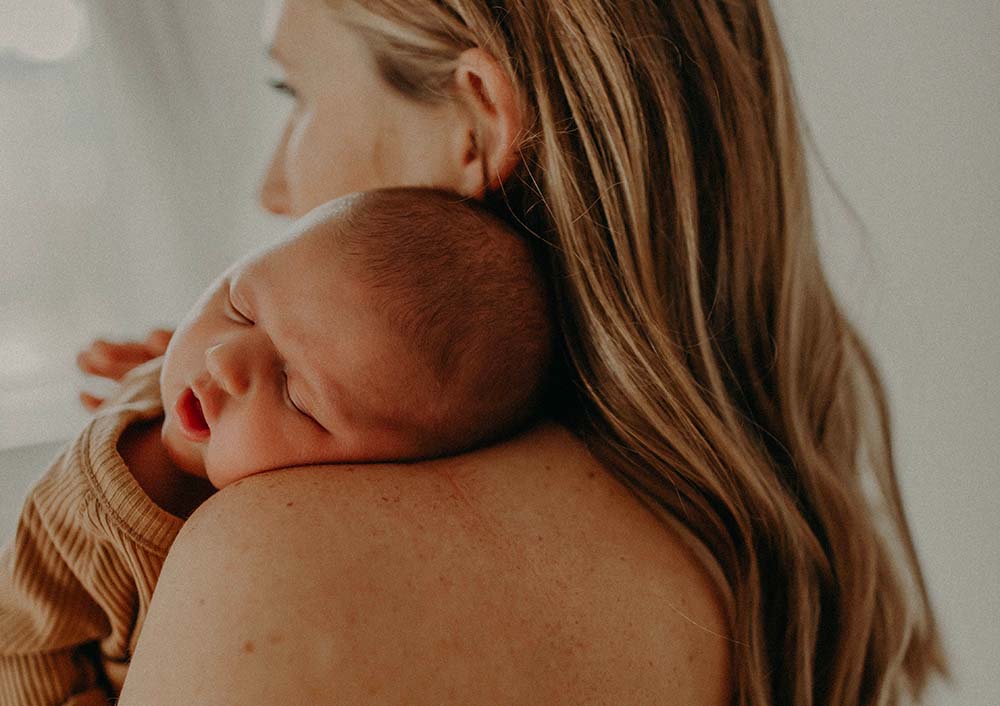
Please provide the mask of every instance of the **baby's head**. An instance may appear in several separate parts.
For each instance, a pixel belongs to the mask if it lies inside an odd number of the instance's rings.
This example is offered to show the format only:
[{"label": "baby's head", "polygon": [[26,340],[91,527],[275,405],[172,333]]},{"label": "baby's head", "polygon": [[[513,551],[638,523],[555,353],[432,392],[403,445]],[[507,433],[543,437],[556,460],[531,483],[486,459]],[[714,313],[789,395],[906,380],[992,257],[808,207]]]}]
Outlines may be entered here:
[{"label": "baby's head", "polygon": [[410,460],[459,452],[502,436],[527,421],[537,405],[552,351],[552,332],[544,283],[526,240],[476,204],[442,192],[419,189],[391,189],[346,197],[318,208],[297,223],[292,237],[231,267],[199,300],[175,333],[165,357],[161,379],[165,416],[162,439],[175,464],[189,472],[207,476],[217,488],[264,470],[317,463]]}]

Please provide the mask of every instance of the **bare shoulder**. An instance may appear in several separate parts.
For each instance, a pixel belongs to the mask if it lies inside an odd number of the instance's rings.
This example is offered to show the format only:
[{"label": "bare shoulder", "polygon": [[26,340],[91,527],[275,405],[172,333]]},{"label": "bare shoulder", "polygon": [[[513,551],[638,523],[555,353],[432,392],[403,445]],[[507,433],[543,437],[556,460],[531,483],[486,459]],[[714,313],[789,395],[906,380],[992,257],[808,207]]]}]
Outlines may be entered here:
[{"label": "bare shoulder", "polygon": [[[500,446],[459,457],[415,465],[300,468],[254,477],[218,493],[187,522],[166,562],[120,704],[189,702],[359,704],[403,703],[576,704],[591,703],[726,704],[729,652],[722,607],[711,580],[678,536],[658,522],[566,430],[546,425]],[[177,693],[164,692],[164,683],[179,684]]]}]

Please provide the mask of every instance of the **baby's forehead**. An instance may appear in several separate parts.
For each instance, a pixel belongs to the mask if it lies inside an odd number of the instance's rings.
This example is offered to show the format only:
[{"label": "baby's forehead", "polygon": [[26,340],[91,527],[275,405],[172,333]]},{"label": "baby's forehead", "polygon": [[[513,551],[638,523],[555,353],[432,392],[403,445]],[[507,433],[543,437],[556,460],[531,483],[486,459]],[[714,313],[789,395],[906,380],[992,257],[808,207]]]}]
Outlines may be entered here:
[{"label": "baby's forehead", "polygon": [[234,263],[229,272],[231,277],[249,277],[264,280],[283,280],[330,276],[334,274],[342,279],[349,278],[356,279],[359,275],[355,257],[346,249],[339,225],[331,221],[325,221],[317,226],[298,230],[275,243],[264,247]]}]

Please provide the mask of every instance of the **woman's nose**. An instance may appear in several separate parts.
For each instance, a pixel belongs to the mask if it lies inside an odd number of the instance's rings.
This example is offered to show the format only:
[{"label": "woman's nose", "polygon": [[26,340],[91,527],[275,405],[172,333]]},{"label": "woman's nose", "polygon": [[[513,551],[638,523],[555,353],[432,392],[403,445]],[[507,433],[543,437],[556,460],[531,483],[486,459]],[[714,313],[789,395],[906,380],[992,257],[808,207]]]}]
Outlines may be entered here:
[{"label": "woman's nose", "polygon": [[247,352],[241,347],[231,342],[225,342],[211,347],[205,352],[207,370],[219,386],[229,395],[235,397],[240,397],[244,395],[250,390],[252,383],[252,377]]},{"label": "woman's nose", "polygon": [[285,156],[290,128],[286,127],[279,144],[275,150],[260,189],[259,200],[262,207],[273,214],[286,217],[291,211],[285,166]]}]

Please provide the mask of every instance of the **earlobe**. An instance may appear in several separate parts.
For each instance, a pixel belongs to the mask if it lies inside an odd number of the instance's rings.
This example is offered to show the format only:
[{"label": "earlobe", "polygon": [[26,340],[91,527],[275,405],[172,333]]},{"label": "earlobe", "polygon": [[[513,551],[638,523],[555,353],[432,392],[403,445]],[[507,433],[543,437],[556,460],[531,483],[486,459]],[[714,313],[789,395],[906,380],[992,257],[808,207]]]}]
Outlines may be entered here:
[{"label": "earlobe", "polygon": [[523,122],[522,109],[511,79],[492,55],[479,47],[464,51],[459,57],[455,74],[455,81],[459,99],[469,111],[472,124],[466,136],[462,168],[462,192],[480,197],[487,192],[498,188],[514,170],[520,159],[519,149]]}]

